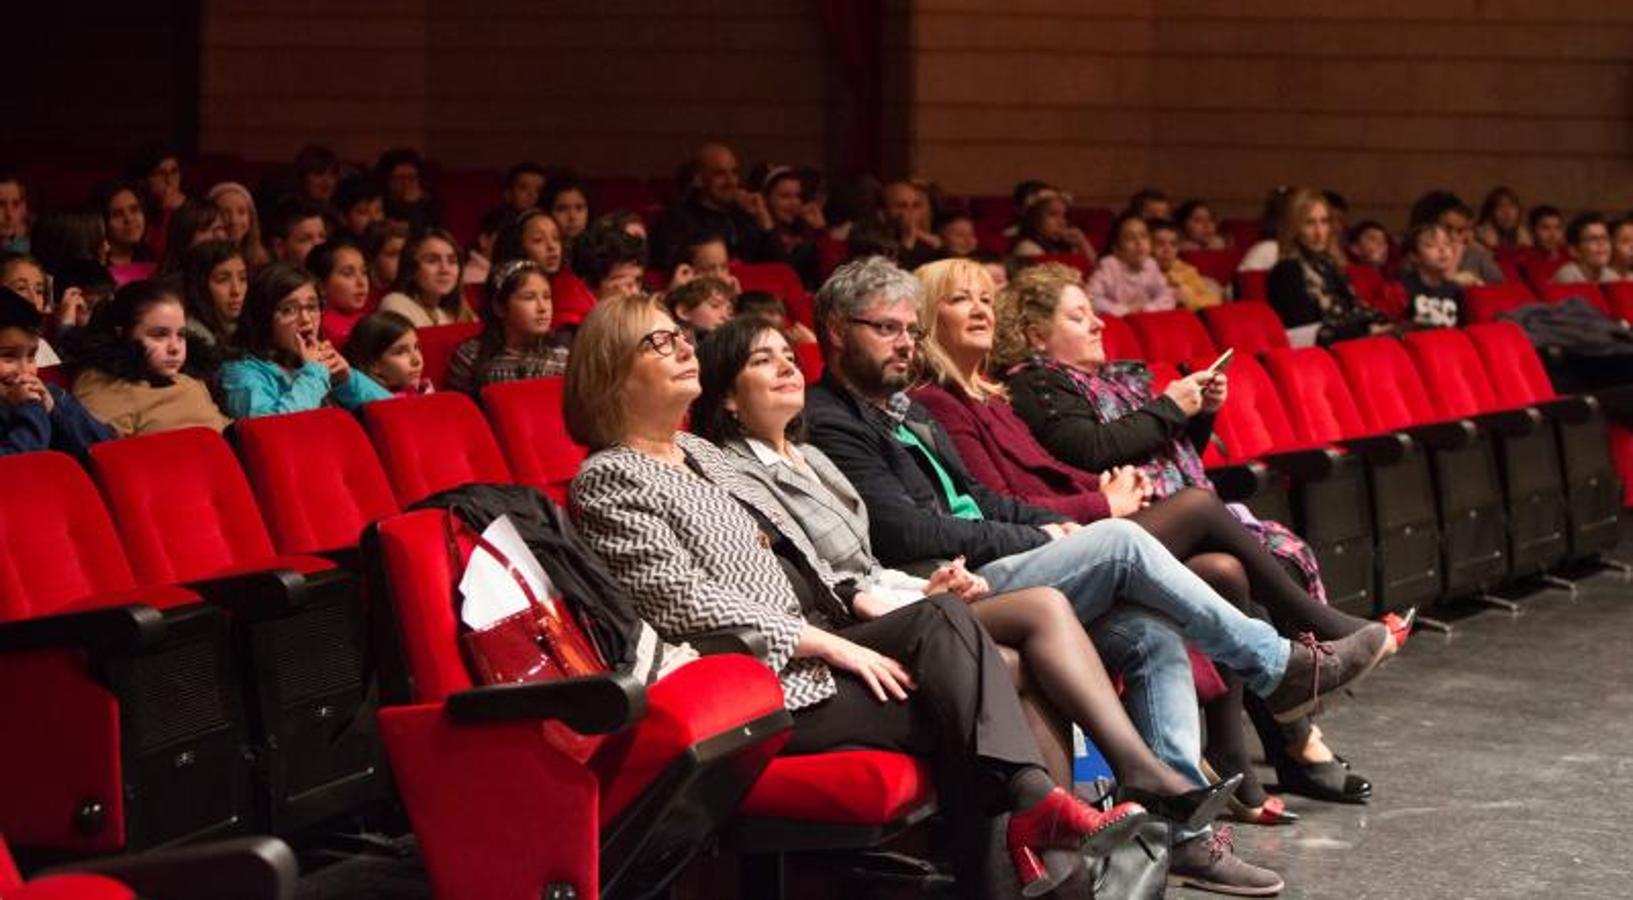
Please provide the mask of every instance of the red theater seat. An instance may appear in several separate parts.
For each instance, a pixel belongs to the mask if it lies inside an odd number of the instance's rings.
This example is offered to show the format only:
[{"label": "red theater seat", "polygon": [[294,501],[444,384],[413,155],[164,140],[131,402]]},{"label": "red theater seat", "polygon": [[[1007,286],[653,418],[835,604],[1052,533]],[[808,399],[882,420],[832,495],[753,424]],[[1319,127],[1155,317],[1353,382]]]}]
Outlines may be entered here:
[{"label": "red theater seat", "polygon": [[207,896],[231,897],[235,900],[289,900],[295,893],[298,868],[293,852],[283,842],[269,838],[245,838],[211,844],[102,859],[55,868],[24,882],[11,857],[4,836],[0,836],[0,900],[135,900],[138,896],[168,900],[185,900]]},{"label": "red theater seat", "polygon": [[1633,321],[1633,281],[1608,282],[1601,285],[1612,316],[1622,320]]},{"label": "red theater seat", "polygon": [[1544,303],[1556,304],[1571,299],[1583,299],[1607,315],[1611,315],[1611,307],[1600,285],[1596,283],[1585,282],[1575,283],[1562,283],[1549,281],[1541,286],[1540,293]]},{"label": "red theater seat", "polygon": [[480,334],[482,327],[479,322],[435,326],[417,329],[423,361],[422,377],[428,380],[439,390],[446,389],[446,377],[453,352],[463,342]]},{"label": "red theater seat", "polygon": [[482,404],[517,482],[540,490],[560,505],[567,506],[569,484],[588,451],[568,436],[563,415],[563,377],[522,380],[491,385],[482,390]]},{"label": "red theater seat", "polygon": [[1177,309],[1167,311],[1134,313],[1124,317],[1124,321],[1137,336],[1147,361],[1177,364],[1208,354],[1217,353],[1216,348],[1201,320],[1190,310]]},{"label": "red theater seat", "polygon": [[1533,254],[1520,257],[1517,263],[1525,281],[1540,294],[1552,280],[1555,273],[1570,260],[1564,258],[1550,259]]},{"label": "red theater seat", "polygon": [[812,342],[794,343],[793,348],[806,384],[812,385],[820,381],[823,375],[825,364],[820,345]]},{"label": "red theater seat", "polygon": [[1238,271],[1235,278],[1237,300],[1265,300],[1267,296],[1268,271],[1262,270]]},{"label": "red theater seat", "polygon": [[810,297],[795,270],[785,263],[745,263],[732,261],[731,272],[736,276],[742,291],[768,291],[782,300],[789,320],[813,327],[814,313]]},{"label": "red theater seat", "polygon": [[466,395],[446,392],[370,403],[363,408],[363,421],[400,505],[407,507],[435,493],[472,482],[512,482],[512,477],[501,450],[476,404]]},{"label": "red theater seat", "polygon": [[1194,267],[1204,276],[1213,280],[1223,287],[1233,283],[1235,272],[1243,253],[1234,247],[1217,250],[1182,250],[1179,254],[1180,258]]},{"label": "red theater seat", "polygon": [[235,426],[238,452],[278,552],[290,554],[322,554],[356,547],[366,525],[398,511],[398,504],[367,435],[352,415],[332,406],[313,411],[240,420]]},{"label": "red theater seat", "polygon": [[1290,346],[1285,327],[1272,307],[1263,300],[1241,300],[1203,310],[1201,315],[1218,348],[1235,348],[1238,354],[1258,354],[1270,349]]},{"label": "red theater seat", "polygon": [[1482,322],[1493,321],[1503,314],[1524,305],[1538,301],[1524,282],[1517,279],[1494,285],[1482,285],[1470,287],[1465,290],[1465,297],[1468,308],[1468,319],[1472,322]]},{"label": "red theater seat", "polygon": [[1143,360],[1145,355],[1137,335],[1129,325],[1119,316],[1098,316],[1103,324],[1102,340],[1107,360]]}]

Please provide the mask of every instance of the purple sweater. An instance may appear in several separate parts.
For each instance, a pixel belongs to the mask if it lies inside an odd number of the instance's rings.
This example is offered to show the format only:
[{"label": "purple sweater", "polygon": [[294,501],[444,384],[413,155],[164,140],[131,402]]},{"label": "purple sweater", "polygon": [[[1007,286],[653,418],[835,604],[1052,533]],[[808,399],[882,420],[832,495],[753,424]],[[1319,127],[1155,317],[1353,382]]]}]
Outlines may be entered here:
[{"label": "purple sweater", "polygon": [[912,399],[924,406],[943,425],[970,474],[989,488],[1033,505],[1053,510],[1084,524],[1110,516],[1109,502],[1100,491],[1098,476],[1069,466],[1055,459],[1041,446],[1007,400],[996,398],[980,403],[956,386],[927,385],[912,391]]}]

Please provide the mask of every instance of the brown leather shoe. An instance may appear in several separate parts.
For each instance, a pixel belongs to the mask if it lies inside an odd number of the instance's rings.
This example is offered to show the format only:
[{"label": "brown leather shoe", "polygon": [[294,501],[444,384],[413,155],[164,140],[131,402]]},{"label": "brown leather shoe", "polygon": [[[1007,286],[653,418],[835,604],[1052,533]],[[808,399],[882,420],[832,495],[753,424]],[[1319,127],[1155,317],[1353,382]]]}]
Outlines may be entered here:
[{"label": "brown leather shoe", "polygon": [[1390,631],[1381,623],[1372,623],[1352,634],[1333,642],[1320,642],[1307,632],[1291,643],[1291,654],[1282,680],[1265,700],[1279,723],[1293,721],[1316,708],[1322,695],[1359,682],[1385,657],[1390,645]]}]

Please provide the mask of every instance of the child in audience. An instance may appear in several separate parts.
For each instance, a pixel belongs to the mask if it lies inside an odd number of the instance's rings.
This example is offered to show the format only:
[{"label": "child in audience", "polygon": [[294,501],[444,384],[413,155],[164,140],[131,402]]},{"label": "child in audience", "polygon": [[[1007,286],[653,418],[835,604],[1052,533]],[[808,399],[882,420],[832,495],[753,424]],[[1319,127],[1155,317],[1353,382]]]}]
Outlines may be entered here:
[{"label": "child in audience", "polygon": [[1625,280],[1633,279],[1633,217],[1616,220],[1611,223],[1612,257],[1610,266]]},{"label": "child in audience", "polygon": [[244,307],[249,281],[248,267],[240,246],[230,241],[211,241],[191,248],[183,259],[182,278],[187,333],[198,344],[191,353],[194,367],[205,372],[214,372],[232,344]]},{"label": "child in audience", "polygon": [[979,249],[979,240],[973,219],[967,212],[956,211],[943,216],[936,230],[942,241],[945,256],[955,258],[968,258]]},{"label": "child in audience", "polygon": [[746,291],[739,294],[733,303],[732,314],[733,319],[749,316],[760,318],[769,322],[792,344],[817,343],[816,335],[809,327],[797,321],[789,322],[784,302],[770,291]]},{"label": "child in audience", "polygon": [[394,312],[378,312],[363,318],[352,330],[343,352],[354,369],[370,376],[385,389],[398,397],[415,396],[434,392],[434,386],[423,374],[423,357],[417,332],[410,321]]},{"label": "child in audience", "polygon": [[225,411],[236,419],[310,410],[331,402],[352,411],[365,403],[392,396],[363,372],[353,371],[345,357],[318,333],[322,308],[315,279],[303,269],[277,261],[257,273],[251,283],[235,342],[245,355],[222,366],[220,379]]},{"label": "child in audience", "polygon": [[0,287],[0,455],[50,449],[83,455],[91,444],[113,438],[115,432],[89,414],[79,402],[56,386],[47,384],[39,378],[36,356],[40,341],[42,315],[32,302],[9,288]]},{"label": "child in audience", "polygon": [[1097,257],[1088,239],[1080,229],[1070,225],[1067,218],[1068,202],[1064,196],[1055,191],[1043,191],[1023,211],[1017,238],[1011,252],[1015,257],[1028,257],[1059,254],[1075,254],[1092,261]]},{"label": "child in audience", "polygon": [[16,172],[9,169],[0,169],[0,251],[25,253],[30,251],[30,221],[27,189]]},{"label": "child in audience", "polygon": [[1611,265],[1613,253],[1609,227],[1604,217],[1596,212],[1584,212],[1572,219],[1566,229],[1566,240],[1570,247],[1571,261],[1555,271],[1552,280],[1557,283],[1610,282],[1622,280],[1620,273]]},{"label": "child in audience", "polygon": [[395,283],[400,267],[400,260],[409,236],[408,227],[402,223],[382,219],[369,225],[362,244],[368,262],[371,284],[378,286],[387,286]]},{"label": "child in audience", "polygon": [[564,375],[569,354],[565,347],[552,346],[549,339],[553,317],[552,297],[549,279],[538,265],[528,260],[514,260],[501,265],[490,280],[487,295],[481,309],[482,334],[460,344],[454,351],[448,370],[448,388],[476,395],[488,384],[524,379]]},{"label": "child in audience", "polygon": [[1202,275],[1196,267],[1179,258],[1182,237],[1179,225],[1166,220],[1153,220],[1146,224],[1150,232],[1151,255],[1170,287],[1174,296],[1181,305],[1193,311],[1221,304],[1223,299],[1221,285]]},{"label": "child in audience", "polygon": [[324,206],[303,197],[287,197],[279,202],[269,218],[268,245],[272,257],[282,262],[296,266],[302,266],[310,249],[328,239]]},{"label": "child in audience", "polygon": [[352,238],[342,236],[314,247],[307,259],[309,270],[318,280],[323,298],[324,310],[320,329],[324,338],[337,346],[345,346],[351,331],[368,312],[370,289],[366,263],[361,249]]},{"label": "child in audience", "polygon": [[1227,240],[1219,234],[1216,219],[1207,203],[1199,199],[1194,199],[1181,204],[1175,212],[1175,220],[1181,229],[1180,250],[1221,250],[1228,246]]},{"label": "child in audience", "polygon": [[692,279],[668,291],[665,300],[671,315],[681,326],[690,330],[694,343],[698,343],[712,331],[733,317],[733,301],[738,292],[734,284],[713,276],[700,276]]},{"label": "child in audience", "polygon": [[1146,187],[1138,191],[1131,196],[1126,210],[1143,220],[1159,219],[1171,220],[1175,217],[1172,201],[1163,190],[1152,187]]},{"label": "child in audience", "polygon": [[1551,261],[1568,259],[1568,245],[1565,234],[1565,221],[1563,215],[1557,208],[1547,205],[1539,205],[1531,209],[1527,218],[1528,226],[1532,236],[1534,257]]},{"label": "child in audience", "polygon": [[543,167],[536,162],[528,161],[513,165],[506,173],[501,192],[501,203],[508,208],[513,216],[537,206],[544,185],[547,179],[547,174]]},{"label": "child in audience", "polygon": [[110,426],[121,437],[196,426],[222,430],[231,422],[217,407],[206,384],[188,372],[189,350],[183,299],[168,283],[155,280],[140,280],[123,285],[99,311],[86,331],[81,358],[84,368],[73,384],[73,393],[93,415]]},{"label": "child in audience", "polygon": [[580,238],[587,232],[590,220],[590,206],[586,188],[577,177],[569,174],[563,174],[551,179],[544,185],[539,204],[540,208],[550,214],[558,226],[564,247],[568,248],[568,258],[571,259],[571,250]]},{"label": "child in audience", "polygon": [[154,258],[143,239],[147,228],[146,212],[143,207],[140,193],[134,185],[122,182],[104,186],[98,193],[97,206],[103,217],[108,249],[107,259],[110,266],[150,261]]},{"label": "child in audience", "polygon": [[85,326],[97,308],[111,298],[116,286],[113,278],[106,268],[93,260],[75,258],[62,263],[52,281],[56,304],[58,333]]},{"label": "child in audience", "polygon": [[730,270],[729,251],[724,237],[717,233],[704,231],[692,234],[681,244],[677,258],[673,262],[671,284],[677,286],[698,278],[714,278],[736,284],[736,279]]},{"label": "child in audience", "polygon": [[502,204],[491,209],[479,220],[475,246],[469,250],[462,273],[462,284],[485,284],[492,269],[495,252],[495,246],[498,234],[517,214],[508,204]]},{"label": "child in audience", "polygon": [[214,204],[189,199],[171,215],[164,251],[155,272],[160,276],[173,275],[180,271],[183,258],[187,251],[199,243],[229,239],[229,233]]},{"label": "child in audience", "polygon": [[1522,213],[1523,208],[1516,192],[1509,187],[1499,186],[1488,193],[1481,205],[1475,233],[1476,240],[1494,252],[1500,250],[1532,247],[1532,235],[1523,220]]},{"label": "child in audience", "polygon": [[400,147],[387,150],[380,157],[376,166],[376,177],[382,186],[384,214],[386,218],[406,223],[412,232],[440,225],[440,204],[426,191],[423,158],[413,149]]},{"label": "child in audience", "polygon": [[334,207],[339,216],[342,227],[356,239],[365,240],[371,227],[385,219],[382,190],[378,181],[368,174],[355,174],[340,181],[334,196]]},{"label": "child in audience", "polygon": [[407,318],[419,328],[474,321],[476,317],[464,302],[461,280],[461,250],[451,233],[439,228],[432,228],[413,237],[404,246],[396,280],[391,285],[392,291],[382,299],[380,309],[395,312]]},{"label": "child in audience", "polygon": [[1381,224],[1373,220],[1364,220],[1351,227],[1347,236],[1346,247],[1351,263],[1367,266],[1382,272],[1387,266],[1391,249],[1388,232]]},{"label": "child in audience", "polygon": [[[42,317],[42,321],[48,321],[50,292],[44,267],[34,258],[26,254],[9,253],[0,255],[0,283],[30,303]],[[36,364],[41,367],[49,367],[61,365],[61,358],[44,338],[37,335]]]},{"label": "child in audience", "polygon": [[1463,290],[1454,279],[1456,268],[1456,250],[1452,239],[1443,226],[1431,223],[1416,226],[1409,231],[1406,242],[1407,264],[1401,278],[1407,296],[1406,319],[1413,326],[1422,328],[1455,327],[1464,323]]},{"label": "child in audience", "polygon": [[1087,289],[1095,311],[1103,314],[1122,315],[1135,312],[1175,309],[1176,301],[1172,289],[1151,254],[1152,238],[1146,223],[1132,213],[1125,212],[1114,223],[1112,229],[1112,253],[1101,260],[1088,282]]},{"label": "child in audience", "polygon": [[537,264],[547,275],[554,276],[562,269],[564,258],[563,243],[559,226],[547,212],[538,208],[530,208],[518,214],[499,231],[494,242],[492,261],[495,266],[518,259],[527,259]]},{"label": "child in audience", "polygon": [[178,156],[173,149],[161,142],[152,142],[138,149],[127,161],[126,178],[141,189],[141,201],[145,210],[149,227],[143,235],[152,259],[163,258],[170,221],[173,215],[188,199],[182,187],[182,174]]},{"label": "child in audience", "polygon": [[340,175],[340,160],[332,148],[319,144],[309,144],[299,149],[294,160],[294,169],[300,195],[319,204],[330,205],[336,190]]},{"label": "child in audience", "polygon": [[641,292],[646,248],[643,242],[621,230],[605,229],[593,229],[584,233],[581,241],[570,257],[573,269],[599,302],[611,297]]},{"label": "child in audience", "polygon": [[242,252],[246,263],[252,268],[258,268],[270,260],[264,245],[259,215],[252,195],[248,188],[238,182],[221,182],[212,187],[207,195],[208,200],[215,205],[226,230],[227,239],[237,244]]}]

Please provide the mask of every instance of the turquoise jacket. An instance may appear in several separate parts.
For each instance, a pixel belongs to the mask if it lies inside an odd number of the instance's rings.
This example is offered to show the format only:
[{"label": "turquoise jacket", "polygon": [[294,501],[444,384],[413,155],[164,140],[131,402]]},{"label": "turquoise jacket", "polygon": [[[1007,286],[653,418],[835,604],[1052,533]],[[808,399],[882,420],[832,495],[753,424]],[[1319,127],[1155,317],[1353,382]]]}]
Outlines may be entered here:
[{"label": "turquoise jacket", "polygon": [[225,413],[234,418],[245,418],[318,409],[328,398],[345,409],[354,411],[365,403],[392,397],[388,391],[361,371],[353,369],[347,379],[338,386],[331,386],[328,369],[312,360],[292,372],[271,361],[251,357],[229,362],[222,366],[220,377],[225,403]]}]

